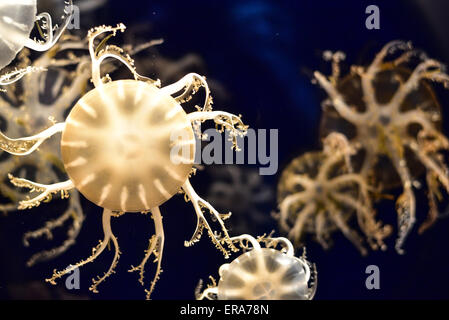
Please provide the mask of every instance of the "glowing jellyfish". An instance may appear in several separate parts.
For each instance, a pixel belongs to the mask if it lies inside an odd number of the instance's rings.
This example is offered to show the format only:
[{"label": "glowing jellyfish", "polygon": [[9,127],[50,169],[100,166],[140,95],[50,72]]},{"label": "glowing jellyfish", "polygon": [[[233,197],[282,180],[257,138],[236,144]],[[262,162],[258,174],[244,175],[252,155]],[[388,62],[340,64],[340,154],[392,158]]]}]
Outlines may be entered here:
[{"label": "glowing jellyfish", "polygon": [[[72,0],[68,1],[63,17],[64,23],[61,27],[54,26],[50,14],[44,12],[37,15],[37,0],[0,0],[0,70],[9,64],[24,47],[39,51],[45,51],[51,48],[58,40],[70,21],[72,9]],[[30,39],[30,34],[34,27],[35,23],[41,22],[42,26],[38,25],[43,40]]]},{"label": "glowing jellyfish", "polygon": [[[28,75],[19,81],[13,81],[6,92],[0,95],[0,121],[2,133],[7,136],[27,136],[42,130],[48,126],[49,120],[60,122],[64,121],[70,108],[75,104],[81,95],[89,89],[89,80],[91,76],[91,59],[88,52],[87,41],[78,37],[63,35],[55,46],[32,61],[29,58],[29,50],[23,50],[18,56],[18,68],[30,68],[36,70],[46,70],[46,72],[22,73]],[[8,157],[3,154],[0,158],[0,173],[4,174],[9,172],[21,178],[27,178],[29,174],[34,173],[33,179],[45,184],[55,183],[60,175],[66,176],[60,154],[60,144],[57,139],[50,139],[37,150],[26,157]],[[59,246],[33,254],[27,262],[28,266],[51,259],[63,253],[74,244],[83,224],[84,216],[78,191],[73,188],[67,200],[68,205],[62,214],[54,219],[46,221],[43,227],[25,233],[23,240],[25,246],[29,246],[33,239],[44,237],[51,240],[55,229],[63,227],[67,222],[72,221],[67,231],[67,237]],[[17,203],[26,199],[26,194],[20,189],[13,187],[7,179],[0,179],[0,193],[5,199],[0,205],[0,211],[5,213],[17,210]],[[158,57],[151,62],[159,67],[162,58],[162,65],[173,74],[186,74],[181,71],[186,67],[186,59],[167,63],[163,57]],[[152,40],[135,46],[130,43],[126,44],[131,56],[162,42],[158,40]],[[105,61],[102,65],[102,71],[116,74],[120,69],[111,62]],[[152,72],[148,62],[147,72]]]},{"label": "glowing jellyfish", "polygon": [[[315,294],[317,285],[317,275],[315,266],[310,264],[306,259],[305,254],[299,258],[294,256],[294,248],[287,238],[269,238],[262,237],[257,240],[249,235],[242,235],[237,237],[232,237],[232,241],[239,242],[243,249],[248,250],[230,263],[222,265],[219,269],[220,278],[218,283],[212,278],[212,284],[202,292],[200,292],[201,282],[197,290],[197,299],[224,300],[312,300]],[[282,251],[275,249],[279,243],[284,247]],[[260,242],[266,242],[266,248],[261,247]],[[252,245],[250,249],[248,244]]]},{"label": "glowing jellyfish", "polygon": [[[115,254],[110,268],[103,276],[93,281],[90,291],[97,292],[97,286],[113,272],[120,254],[117,240],[111,229],[111,218],[130,212],[152,213],[156,234],[150,239],[149,247],[141,264],[129,271],[140,271],[140,281],[143,285],[144,266],[153,254],[157,262],[156,274],[150,288],[146,291],[149,298],[161,271],[161,266],[164,243],[164,232],[159,206],[181,191],[185,193],[185,199],[192,202],[197,216],[197,227],[191,240],[186,242],[185,246],[190,246],[200,239],[205,228],[214,243],[227,257],[230,250],[237,250],[228,234],[221,215],[208,203],[196,194],[188,179],[193,170],[195,143],[194,133],[200,134],[200,124],[207,120],[213,120],[220,130],[228,129],[235,138],[245,135],[247,127],[241,122],[240,117],[226,112],[212,111],[212,101],[205,78],[195,74],[189,74],[174,84],[159,89],[159,82],[139,75],[133,66],[133,60],[118,47],[111,45],[96,48],[95,41],[101,35],[110,31],[114,35],[125,30],[125,26],[121,24],[116,27],[101,26],[90,30],[88,35],[89,51],[92,61],[92,80],[95,88],[82,97],[73,108],[65,122],[55,124],[37,135],[18,139],[11,139],[1,134],[0,147],[11,154],[22,156],[32,153],[47,139],[62,131],[61,150],[64,167],[70,179],[66,181],[48,185],[10,176],[11,182],[18,187],[26,187],[41,194],[19,204],[22,209],[34,207],[47,200],[56,192],[66,198],[68,190],[77,189],[88,199],[103,208],[103,224],[104,238],[94,250],[90,257],[61,271],[55,271],[47,281],[54,284],[56,279],[87,263],[94,261],[112,241],[115,248]],[[134,80],[112,81],[108,74],[102,78],[100,69],[103,61],[108,58],[112,58],[122,62],[134,74]],[[190,98],[202,85],[206,92],[205,104],[196,112],[186,114],[180,104]],[[206,210],[210,212],[213,218],[220,223],[222,235],[213,231],[204,215]]]},{"label": "glowing jellyfish", "polygon": [[430,211],[427,220],[420,228],[420,233],[434,223],[438,216],[437,200],[440,196],[440,186],[449,191],[448,169],[442,152],[449,150],[449,140],[440,132],[441,111],[429,82],[440,82],[447,85],[449,78],[440,62],[427,58],[423,52],[412,49],[411,44],[398,41],[394,41],[387,44],[377,55],[368,67],[352,66],[350,75],[340,78],[340,62],[345,56],[340,52],[335,53],[325,52],[325,58],[332,61],[332,76],[326,77],[319,72],[315,72],[315,78],[330,97],[326,102],[323,126],[325,133],[334,130],[343,132],[358,151],[357,156],[360,175],[368,179],[370,183],[383,190],[394,187],[397,180],[402,186],[403,192],[396,201],[398,217],[398,238],[396,242],[396,250],[401,254],[403,244],[415,221],[416,203],[413,188],[421,185],[413,179],[425,170]]},{"label": "glowing jellyfish", "polygon": [[278,186],[278,200],[280,212],[275,216],[279,221],[280,226],[297,245],[301,242],[304,235],[308,233],[314,235],[319,243],[325,248],[329,247],[330,234],[339,229],[359,250],[364,256],[367,252],[362,238],[356,231],[351,229],[349,222],[355,214],[359,226],[370,246],[374,249],[380,248],[385,249],[383,239],[391,232],[388,226],[382,227],[380,223],[375,220],[375,213],[370,198],[370,188],[363,176],[352,171],[350,158],[354,151],[344,136],[338,133],[331,133],[324,141],[324,149],[320,152],[309,152],[295,159],[283,170]]}]

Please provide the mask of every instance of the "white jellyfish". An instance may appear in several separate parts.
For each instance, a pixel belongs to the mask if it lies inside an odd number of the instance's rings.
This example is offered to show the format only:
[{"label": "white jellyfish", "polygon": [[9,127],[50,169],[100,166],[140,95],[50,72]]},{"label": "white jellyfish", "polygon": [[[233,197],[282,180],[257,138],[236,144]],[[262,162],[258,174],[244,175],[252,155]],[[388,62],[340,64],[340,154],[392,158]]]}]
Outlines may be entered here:
[{"label": "white jellyfish", "polygon": [[[0,69],[2,69],[13,61],[17,54],[25,47],[38,51],[45,51],[51,48],[58,40],[69,23],[71,18],[72,6],[72,0],[65,1],[66,5],[62,18],[63,22],[62,26],[54,25],[50,14],[46,12],[37,14],[37,0],[0,0]],[[42,39],[33,39],[29,37],[36,23],[36,25]]]},{"label": "white jellyfish", "polygon": [[[211,277],[212,283],[201,293],[200,289],[202,284],[201,280],[196,294],[197,299],[222,300],[312,300],[315,294],[317,285],[317,275],[316,268],[306,260],[305,254],[299,258],[294,256],[294,248],[290,241],[285,238],[260,237],[256,239],[247,234],[231,238],[235,242],[239,242],[242,248],[249,251],[241,255],[230,263],[222,265],[219,270],[220,279],[218,283]],[[283,246],[282,250],[275,249],[278,244]],[[265,248],[261,248],[261,242],[265,243]],[[248,248],[251,243],[252,249]]]}]

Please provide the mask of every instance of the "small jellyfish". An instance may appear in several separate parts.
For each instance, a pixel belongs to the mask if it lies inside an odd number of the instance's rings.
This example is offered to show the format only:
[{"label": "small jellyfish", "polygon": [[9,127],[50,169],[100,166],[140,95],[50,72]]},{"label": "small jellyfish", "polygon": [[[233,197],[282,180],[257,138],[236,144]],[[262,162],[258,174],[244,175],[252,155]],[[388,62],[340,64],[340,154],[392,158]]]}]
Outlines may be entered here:
[{"label": "small jellyfish", "polygon": [[441,131],[441,112],[439,104],[431,84],[436,83],[449,84],[449,78],[442,63],[428,57],[421,51],[412,49],[411,43],[392,41],[384,46],[368,67],[352,66],[348,75],[341,77],[340,63],[346,56],[341,52],[326,52],[324,58],[332,61],[332,75],[327,77],[317,71],[314,74],[318,83],[329,96],[324,105],[323,135],[327,135],[330,131],[337,131],[345,134],[351,145],[357,149],[354,164],[360,175],[382,192],[398,185],[402,186],[403,192],[397,199],[396,206],[398,217],[398,235],[395,246],[398,253],[403,253],[403,245],[416,220],[416,201],[413,189],[422,185],[416,180],[424,171],[428,190],[429,210],[428,219],[421,226],[418,232],[422,232],[435,222],[438,216],[438,201],[441,197],[441,188],[449,192],[448,168],[444,155],[449,149],[449,140]]},{"label": "small jellyfish", "polygon": [[386,248],[383,240],[390,232],[389,226],[382,227],[380,223],[375,220],[376,213],[372,206],[370,196],[371,188],[363,176],[352,171],[350,158],[354,151],[344,136],[338,133],[332,133],[323,141],[324,147],[322,152],[309,152],[295,159],[283,170],[278,185],[278,195],[279,213],[275,214],[282,230],[288,232],[288,237],[294,241],[295,245],[300,244],[305,234],[311,234],[315,236],[317,241],[325,248],[329,248],[330,234],[338,229],[355,245],[362,255],[366,255],[367,251],[363,244],[363,239],[356,231],[351,229],[350,224],[352,217],[356,216],[358,224],[372,249]]},{"label": "small jellyfish", "polygon": [[[45,51],[51,48],[58,40],[69,23],[71,18],[72,10],[72,0],[67,1],[62,18],[64,22],[62,26],[53,25],[52,18],[49,13],[45,12],[37,14],[37,0],[0,0],[0,70],[11,63],[19,52],[25,47],[38,51]],[[35,24],[36,23],[42,39],[31,39],[30,36]]]},{"label": "small jellyfish", "polygon": [[[287,238],[281,238],[261,237],[256,239],[247,234],[231,238],[235,242],[239,242],[241,247],[247,251],[235,259],[231,263],[222,265],[219,269],[220,278],[218,284],[211,276],[212,284],[201,293],[201,280],[196,292],[197,299],[224,300],[312,300],[315,294],[317,285],[317,275],[316,268],[306,260],[305,254],[299,258],[294,256],[294,247]],[[283,250],[276,250],[277,245],[283,245]],[[265,248],[261,248],[261,242],[266,244]]]},{"label": "small jellyfish", "polygon": [[[93,249],[93,254],[86,259],[61,271],[55,271],[47,281],[54,284],[56,280],[77,268],[93,261],[112,243],[115,249],[113,260],[108,272],[94,280],[90,290],[96,292],[99,284],[112,274],[120,256],[118,242],[111,228],[111,219],[127,212],[151,213],[154,221],[156,234],[149,239],[149,246],[141,263],[129,271],[139,271],[142,285],[145,265],[153,254],[157,265],[155,277],[146,295],[149,299],[160,273],[165,239],[161,213],[159,207],[179,192],[184,193],[186,201],[192,202],[197,218],[197,226],[190,241],[185,241],[185,246],[191,246],[200,239],[205,229],[217,248],[227,257],[231,251],[238,250],[230,239],[223,220],[229,216],[220,214],[206,201],[197,194],[188,180],[194,171],[195,133],[201,137],[201,123],[210,120],[214,120],[218,130],[231,132],[235,148],[238,139],[246,134],[247,127],[242,122],[240,117],[223,111],[212,111],[212,98],[205,78],[196,74],[188,74],[176,83],[161,88],[159,82],[138,74],[134,67],[134,61],[116,45],[104,45],[108,38],[96,44],[98,37],[106,33],[124,32],[125,26],[121,23],[115,27],[103,26],[91,29],[88,34],[89,51],[91,59],[91,77],[95,88],[87,93],[77,102],[64,122],[56,123],[35,136],[12,139],[0,133],[0,149],[17,156],[25,156],[34,152],[45,140],[58,133],[62,133],[60,146],[64,168],[70,178],[65,181],[47,185],[8,175],[14,186],[28,188],[38,196],[20,202],[19,210],[38,206],[41,202],[50,200],[54,193],[66,198],[70,190],[76,189],[88,199],[103,208],[103,223],[104,239]],[[110,58],[120,61],[132,72],[134,79],[113,81],[109,75],[102,77],[101,67],[104,60]],[[180,105],[189,99],[202,86],[206,92],[204,105],[188,115]],[[221,227],[221,234],[213,231],[205,216],[208,211]]]}]

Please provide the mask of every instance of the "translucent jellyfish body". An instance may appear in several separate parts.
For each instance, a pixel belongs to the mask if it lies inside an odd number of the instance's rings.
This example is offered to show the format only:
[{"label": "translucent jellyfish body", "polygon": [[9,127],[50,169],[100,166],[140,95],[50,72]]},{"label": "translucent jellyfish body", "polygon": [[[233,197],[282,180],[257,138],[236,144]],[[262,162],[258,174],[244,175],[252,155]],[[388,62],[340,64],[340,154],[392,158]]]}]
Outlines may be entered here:
[{"label": "translucent jellyfish body", "polygon": [[29,40],[30,34],[35,24],[37,9],[36,0],[20,0],[18,1],[2,0],[0,2],[0,28],[1,32],[0,45],[0,69],[8,65],[15,57],[20,50],[22,50],[25,45]]},{"label": "translucent jellyfish body", "polygon": [[[25,179],[10,176],[11,182],[18,187],[26,187],[40,194],[19,204],[22,209],[34,207],[51,198],[52,194],[59,193],[65,198],[72,189],[80,190],[90,200],[103,208],[103,224],[104,238],[94,250],[90,257],[61,271],[57,271],[46,281],[55,284],[55,280],[85,264],[93,261],[112,243],[116,250],[110,269],[101,277],[95,279],[90,291],[97,292],[97,285],[112,274],[120,255],[117,239],[111,230],[111,217],[118,217],[128,211],[146,213],[151,212],[155,225],[155,234],[150,238],[149,246],[141,263],[129,271],[139,271],[142,285],[146,263],[153,254],[157,265],[155,277],[147,294],[149,298],[161,271],[162,258],[165,238],[159,205],[170,199],[178,192],[184,192],[186,201],[192,201],[197,217],[197,226],[191,240],[184,243],[189,247],[201,238],[202,232],[206,230],[214,243],[226,256],[237,249],[231,241],[223,221],[227,217],[220,214],[206,201],[197,195],[188,179],[192,172],[195,144],[194,133],[200,135],[200,123],[212,119],[220,129],[228,129],[235,137],[242,136],[247,132],[239,116],[220,111],[212,111],[212,100],[205,78],[195,74],[189,74],[174,84],[160,88],[159,82],[142,76],[135,71],[133,60],[118,47],[100,42],[98,48],[96,42],[101,35],[125,30],[125,26],[121,24],[116,27],[103,26],[90,30],[88,36],[92,81],[95,88],[78,101],[65,122],[57,123],[36,135],[24,138],[12,139],[1,134],[1,149],[18,156],[24,156],[33,152],[47,139],[57,133],[62,133],[61,148],[63,162],[70,179],[66,181],[45,185]],[[108,75],[102,78],[100,70],[105,58],[113,58],[123,63],[134,76],[134,80],[113,81]],[[206,92],[204,105],[195,112],[186,114],[180,105],[190,98],[202,86]],[[221,235],[213,231],[204,215],[208,211],[221,227]]]},{"label": "translucent jellyfish body", "polygon": [[[67,173],[77,188],[87,198],[98,205],[115,211],[142,212],[158,206],[176,194],[188,177],[193,167],[195,136],[186,113],[174,98],[164,93],[153,84],[134,80],[121,80],[111,82],[91,91],[81,98],[70,113],[67,119],[61,142],[62,157]],[[175,132],[186,139],[178,141],[188,147],[188,158],[180,158],[180,164],[174,164],[170,157],[172,145],[171,136]],[[182,157],[178,154],[174,157]]]},{"label": "translucent jellyfish body", "polygon": [[[70,21],[72,9],[72,1],[68,0],[64,14],[62,18],[64,22],[62,26],[54,26],[50,14],[45,12],[37,15],[37,0],[0,0],[0,70],[9,64],[24,47],[39,51],[45,51],[51,48],[55,44]],[[39,27],[43,40],[30,39],[30,34],[34,27],[36,21],[38,22],[43,21]]]},{"label": "translucent jellyfish body", "polygon": [[[197,299],[240,300],[309,300],[313,298],[315,293],[317,284],[316,269],[303,257],[298,258],[294,256],[294,250],[292,245],[286,238],[261,238],[257,240],[248,235],[232,238],[233,241],[239,241],[248,252],[244,253],[230,263],[222,265],[219,270],[220,278],[218,284],[213,279],[213,284],[201,293],[197,292]],[[268,247],[263,249],[258,241],[266,241]],[[284,247],[283,252],[274,248],[281,243]],[[252,248],[247,248],[250,243]]]},{"label": "translucent jellyfish body", "polygon": [[339,230],[356,246],[363,255],[367,254],[363,239],[358,233],[350,227],[352,218],[355,217],[361,230],[370,246],[374,249],[381,248],[386,249],[383,240],[390,232],[389,227],[382,227],[380,223],[375,220],[375,213],[370,198],[370,187],[362,175],[352,172],[350,158],[354,151],[344,136],[333,132],[324,141],[324,149],[320,152],[309,152],[293,160],[282,172],[278,186],[278,199],[279,213],[275,215],[283,231],[288,232],[288,237],[298,245],[303,241],[306,234],[312,234],[324,248],[329,248],[330,236],[334,231]]},{"label": "translucent jellyfish body", "polygon": [[383,191],[400,184],[403,190],[396,202],[398,217],[398,238],[396,242],[396,250],[402,254],[402,246],[416,219],[416,202],[413,188],[421,185],[415,178],[425,171],[430,209],[428,219],[420,228],[420,233],[434,223],[438,216],[437,200],[440,196],[440,186],[449,191],[448,167],[442,154],[449,149],[449,142],[440,130],[441,114],[439,105],[434,92],[430,86],[430,82],[440,82],[447,85],[449,79],[441,63],[428,57],[421,51],[413,50],[410,44],[399,41],[394,41],[387,44],[376,56],[368,67],[352,66],[350,74],[344,77],[340,77],[340,62],[345,56],[340,52],[334,53],[326,52],[325,58],[331,60],[333,73],[330,77],[326,77],[319,72],[315,72],[315,78],[329,96],[324,105],[323,130],[325,135],[334,130],[344,133],[357,152],[354,162],[357,171],[373,185]]}]

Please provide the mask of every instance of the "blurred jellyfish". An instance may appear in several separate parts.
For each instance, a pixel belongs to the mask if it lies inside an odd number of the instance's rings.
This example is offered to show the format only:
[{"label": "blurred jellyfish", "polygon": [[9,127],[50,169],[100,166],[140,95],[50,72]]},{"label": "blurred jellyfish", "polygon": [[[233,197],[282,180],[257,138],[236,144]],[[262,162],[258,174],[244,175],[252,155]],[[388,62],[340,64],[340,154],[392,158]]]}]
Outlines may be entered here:
[{"label": "blurred jellyfish", "polygon": [[422,224],[419,231],[423,231],[432,225],[438,217],[437,199],[441,199],[440,187],[449,192],[449,180],[447,164],[443,156],[449,148],[449,141],[440,130],[441,120],[440,107],[430,83],[440,82],[446,86],[449,82],[449,78],[440,62],[428,58],[422,51],[412,50],[411,44],[400,41],[394,41],[385,45],[368,67],[352,66],[350,74],[340,77],[340,61],[346,57],[342,52],[325,52],[324,58],[332,61],[332,75],[327,77],[317,71],[314,77],[329,96],[324,105],[323,135],[335,130],[344,133],[357,151],[355,163],[360,175],[381,190],[386,190],[400,184],[403,190],[396,202],[398,217],[398,236],[395,249],[401,254],[403,243],[415,223],[416,205],[413,187],[419,188],[420,182],[413,180],[425,171],[430,209],[427,221]]},{"label": "blurred jellyfish", "polygon": [[271,216],[264,212],[267,207],[271,207],[274,196],[273,190],[264,182],[257,169],[253,168],[245,168],[234,165],[228,165],[224,166],[215,166],[208,170],[212,178],[212,181],[206,199],[220,211],[229,210],[233,213],[232,217],[229,221],[229,228],[234,234],[253,233],[267,226],[271,220]]},{"label": "blurred jellyfish", "polygon": [[[86,87],[90,74],[88,56],[76,56],[74,52],[87,48],[82,40],[72,37],[62,38],[60,43],[33,62],[29,60],[27,51],[23,51],[19,56],[20,64],[29,65],[33,68],[46,69],[44,73],[31,73],[9,87],[7,91],[0,96],[0,118],[2,122],[0,142],[0,146],[4,147],[5,141],[4,136],[19,136],[28,135],[37,130],[42,130],[55,121],[63,121],[69,109]],[[12,157],[3,152],[0,161],[0,171],[3,175],[10,172],[24,178],[34,178],[49,184],[56,182],[61,175],[65,175],[63,164],[59,159],[60,149],[55,140],[50,140],[48,144],[42,146],[33,154],[26,158]],[[30,258],[27,264],[31,266],[38,262],[50,259],[64,252],[73,244],[81,228],[84,217],[80,203],[79,194],[72,190],[67,209],[56,219],[46,222],[45,227],[26,233],[24,237],[24,245],[29,246],[29,240],[44,236],[52,240],[52,232],[55,228],[62,227],[66,221],[72,220],[72,224],[68,231],[68,238],[58,247],[37,253]],[[17,203],[26,200],[26,194],[14,187],[6,180],[2,179],[0,183],[0,192],[4,198],[0,206],[0,211],[7,212],[17,210]],[[70,71],[68,67],[74,68]]]},{"label": "blurred jellyfish", "polygon": [[375,213],[370,198],[370,187],[363,176],[353,172],[350,162],[350,158],[354,151],[344,136],[338,133],[331,133],[324,141],[324,150],[319,152],[309,152],[295,159],[283,170],[278,186],[278,202],[280,212],[274,216],[279,220],[280,228],[287,232],[290,239],[294,240],[295,244],[299,244],[306,233],[313,234],[321,245],[325,248],[329,247],[330,234],[336,230],[340,230],[359,250],[363,255],[367,254],[362,237],[355,231],[350,228],[350,220],[355,215],[359,226],[370,246],[374,249],[380,248],[385,249],[383,239],[391,232],[389,227],[382,227],[380,223],[375,220]]},{"label": "blurred jellyfish", "polygon": [[[196,291],[196,299],[225,300],[312,300],[315,294],[317,285],[317,274],[315,266],[306,260],[305,251],[302,257],[294,257],[294,247],[287,238],[260,237],[256,239],[246,234],[231,238],[233,242],[238,242],[246,252],[241,255],[230,263],[222,265],[219,269],[220,278],[218,283],[211,277],[212,284],[201,293],[202,280]],[[279,245],[283,246],[281,250],[275,249]],[[265,243],[265,248],[261,248],[261,243]]]},{"label": "blurred jellyfish", "polygon": [[[72,9],[72,0],[66,1],[65,5],[64,12],[61,18],[63,22],[62,26],[54,25],[51,15],[46,12],[37,14],[37,0],[0,0],[0,70],[11,63],[19,52],[25,47],[38,51],[46,51],[53,47],[60,37],[71,20]],[[35,25],[35,23],[42,39],[31,39],[30,35]]]}]

